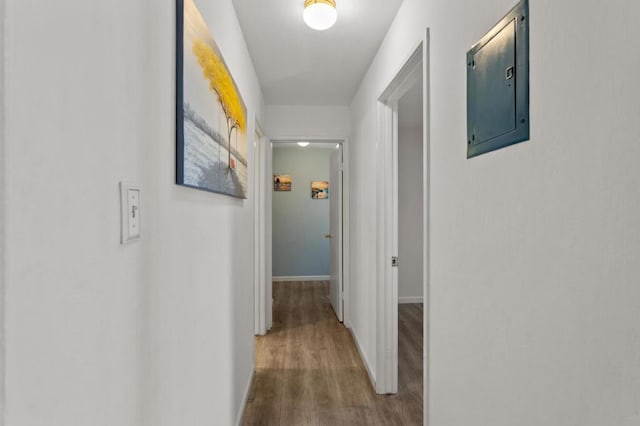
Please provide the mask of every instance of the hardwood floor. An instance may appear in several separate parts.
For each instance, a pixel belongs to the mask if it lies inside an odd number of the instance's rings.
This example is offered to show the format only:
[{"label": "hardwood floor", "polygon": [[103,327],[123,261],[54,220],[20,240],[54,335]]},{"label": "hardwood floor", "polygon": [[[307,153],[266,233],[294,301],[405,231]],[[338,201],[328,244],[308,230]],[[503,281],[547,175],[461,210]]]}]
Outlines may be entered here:
[{"label": "hardwood floor", "polygon": [[265,336],[256,337],[256,370],[243,419],[242,425],[320,426],[325,425],[422,425],[423,412],[422,361],[422,304],[399,305],[399,393],[395,395],[376,395],[349,331],[338,321],[329,303],[328,282],[280,282],[273,285],[273,329]]}]

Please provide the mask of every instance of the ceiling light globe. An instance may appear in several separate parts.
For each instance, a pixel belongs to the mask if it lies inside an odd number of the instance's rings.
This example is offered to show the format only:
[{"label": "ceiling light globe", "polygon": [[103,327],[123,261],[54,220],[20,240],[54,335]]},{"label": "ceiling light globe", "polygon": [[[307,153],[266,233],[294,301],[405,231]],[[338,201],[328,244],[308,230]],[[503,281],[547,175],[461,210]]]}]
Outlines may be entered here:
[{"label": "ceiling light globe", "polygon": [[322,31],[331,27],[337,22],[337,12],[335,6],[335,2],[329,1],[318,0],[306,3],[303,15],[304,22],[312,29]]}]

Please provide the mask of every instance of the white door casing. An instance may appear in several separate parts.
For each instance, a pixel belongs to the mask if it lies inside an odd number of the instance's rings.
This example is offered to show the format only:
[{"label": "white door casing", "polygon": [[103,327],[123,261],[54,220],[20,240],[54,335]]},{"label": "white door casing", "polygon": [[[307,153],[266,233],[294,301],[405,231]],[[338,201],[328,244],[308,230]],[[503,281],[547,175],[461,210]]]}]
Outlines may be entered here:
[{"label": "white door casing", "polygon": [[[428,53],[428,29],[424,38],[403,64],[382,94],[378,99],[378,137],[376,149],[377,154],[378,186],[381,190],[377,203],[377,238],[378,242],[377,253],[376,314],[376,392],[380,394],[398,393],[398,280],[397,267],[393,266],[392,259],[398,256],[398,100],[421,78],[423,82],[423,105],[424,109],[423,126],[426,129],[423,134],[423,180],[424,184],[423,201],[426,205],[428,190],[428,181],[426,177],[429,171],[428,165],[427,122],[427,97],[428,79],[424,59]],[[428,233],[428,206],[425,205],[423,216],[424,231],[423,240],[423,263],[424,277],[428,276],[428,259],[427,255]],[[425,313],[428,309],[428,293],[425,289]],[[425,343],[428,325],[425,314]],[[423,355],[427,356],[426,345]],[[426,279],[422,286],[427,287]],[[400,266],[403,259],[398,259]],[[427,377],[425,368],[425,384]]]}]

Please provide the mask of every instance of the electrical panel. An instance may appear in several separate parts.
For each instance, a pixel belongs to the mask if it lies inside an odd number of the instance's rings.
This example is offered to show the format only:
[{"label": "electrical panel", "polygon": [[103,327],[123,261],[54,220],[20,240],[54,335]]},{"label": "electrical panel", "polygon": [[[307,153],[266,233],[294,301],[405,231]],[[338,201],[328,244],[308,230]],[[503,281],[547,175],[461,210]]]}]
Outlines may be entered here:
[{"label": "electrical panel", "polygon": [[529,118],[529,32],[528,0],[522,0],[467,53],[467,159],[517,143],[528,140],[530,127]]}]

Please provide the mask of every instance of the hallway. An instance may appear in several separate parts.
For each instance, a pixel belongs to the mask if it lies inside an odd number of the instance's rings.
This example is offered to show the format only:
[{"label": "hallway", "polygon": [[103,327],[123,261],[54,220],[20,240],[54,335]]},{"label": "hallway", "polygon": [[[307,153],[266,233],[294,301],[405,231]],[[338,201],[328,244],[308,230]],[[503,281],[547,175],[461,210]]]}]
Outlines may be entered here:
[{"label": "hallway", "polygon": [[384,396],[376,395],[349,331],[337,321],[329,302],[328,282],[288,282],[274,283],[273,328],[267,335],[256,337],[256,371],[242,425],[422,425],[422,304],[399,305],[399,391],[397,395]]}]

